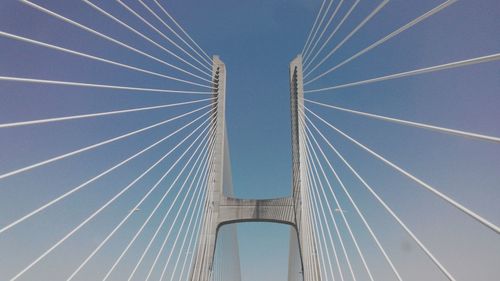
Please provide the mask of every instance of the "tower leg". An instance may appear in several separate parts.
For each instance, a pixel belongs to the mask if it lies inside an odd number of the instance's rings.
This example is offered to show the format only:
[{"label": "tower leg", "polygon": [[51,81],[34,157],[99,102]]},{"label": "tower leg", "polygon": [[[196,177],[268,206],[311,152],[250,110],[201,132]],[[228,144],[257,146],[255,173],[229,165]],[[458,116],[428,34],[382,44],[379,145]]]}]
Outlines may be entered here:
[{"label": "tower leg", "polygon": [[207,205],[207,211],[204,216],[201,234],[199,238],[198,248],[195,257],[190,279],[192,281],[210,281],[213,268],[214,259],[219,217],[219,209],[220,201],[223,195],[223,183],[224,157],[226,137],[225,134],[225,99],[226,77],[226,71],[224,63],[220,60],[218,56],[213,56],[212,74],[213,88],[212,92],[215,102],[214,106],[215,112],[213,119],[215,123],[215,136],[214,153],[211,160],[211,168],[207,186],[208,190]]},{"label": "tower leg", "polygon": [[316,254],[317,245],[315,238],[311,235],[312,224],[306,208],[308,208],[307,203],[303,199],[307,191],[306,176],[307,167],[306,164],[307,154],[305,137],[302,133],[305,131],[304,122],[301,117],[304,113],[304,98],[303,81],[302,58],[299,54],[290,64],[290,99],[291,103],[292,135],[292,163],[293,173],[292,186],[297,233],[297,244],[299,255],[301,258],[302,278],[306,281],[321,281],[321,276],[319,262],[319,258]]}]

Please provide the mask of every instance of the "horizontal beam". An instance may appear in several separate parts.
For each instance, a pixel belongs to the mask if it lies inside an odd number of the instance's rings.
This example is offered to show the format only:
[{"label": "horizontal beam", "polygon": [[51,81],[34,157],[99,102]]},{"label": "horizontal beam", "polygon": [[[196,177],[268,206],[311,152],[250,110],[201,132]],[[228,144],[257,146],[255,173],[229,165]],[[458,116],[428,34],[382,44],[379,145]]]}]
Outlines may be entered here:
[{"label": "horizontal beam", "polygon": [[295,226],[295,220],[293,202],[293,198],[291,197],[272,199],[259,200],[249,199],[240,199],[228,197],[223,197],[220,202],[219,213],[219,226],[226,224],[242,222],[256,222],[260,221],[280,223]]}]

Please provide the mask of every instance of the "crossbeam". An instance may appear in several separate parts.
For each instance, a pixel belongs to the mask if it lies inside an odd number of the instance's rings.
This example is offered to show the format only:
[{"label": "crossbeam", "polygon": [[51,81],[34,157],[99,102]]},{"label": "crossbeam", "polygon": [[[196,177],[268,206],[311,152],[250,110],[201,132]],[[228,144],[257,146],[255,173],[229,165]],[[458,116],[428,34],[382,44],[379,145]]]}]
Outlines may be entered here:
[{"label": "crossbeam", "polygon": [[219,226],[232,223],[249,222],[263,221],[293,225],[295,225],[295,215],[293,201],[293,197],[280,198],[276,199],[265,199],[261,200],[245,199],[240,199],[228,197],[223,197],[220,203],[219,210]]}]

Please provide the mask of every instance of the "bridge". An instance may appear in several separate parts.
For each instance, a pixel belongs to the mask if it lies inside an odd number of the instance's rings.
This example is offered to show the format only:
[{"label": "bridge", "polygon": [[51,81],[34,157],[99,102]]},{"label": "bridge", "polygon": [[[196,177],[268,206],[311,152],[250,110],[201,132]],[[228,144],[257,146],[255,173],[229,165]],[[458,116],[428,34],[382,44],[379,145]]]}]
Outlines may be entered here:
[{"label": "bridge", "polygon": [[[0,177],[0,280],[139,280],[236,281],[242,279],[236,224],[248,222],[271,222],[290,226],[288,281],[374,280],[494,280],[500,273],[494,265],[500,257],[499,196],[498,187],[479,189],[489,191],[478,196],[486,206],[476,206],[497,215],[484,214],[433,181],[431,176],[412,171],[340,127],[329,114],[341,114],[455,139],[488,145],[497,160],[500,138],[486,129],[471,131],[369,112],[314,98],[333,95],[343,89],[420,77],[450,71],[465,71],[471,67],[491,67],[498,72],[500,53],[490,53],[348,82],[332,83],[328,80],[334,74],[342,76],[340,69],[445,11],[461,4],[453,0],[442,1],[372,41],[346,58],[331,65],[338,52],[392,4],[386,0],[364,7],[362,1],[323,0],[317,10],[302,49],[288,64],[290,112],[291,182],[289,197],[261,199],[236,198],[234,191],[226,113],[226,98],[232,94],[223,54],[210,56],[174,17],[165,1],[75,1],[75,7],[42,1],[20,0],[5,5],[0,30],[1,48],[10,61],[0,70],[0,94],[6,102],[0,109],[0,131],[2,138]],[[470,249],[477,246],[480,250],[462,253],[465,262],[441,258],[443,251],[453,252],[458,242],[442,250],[424,232],[400,214],[401,210],[415,208],[415,213],[434,206],[439,212],[454,213],[472,234],[463,234]],[[407,181],[408,188],[418,190],[406,204],[393,203],[407,189],[398,186],[389,193],[383,187],[374,185],[350,159],[360,157],[342,152],[340,138]],[[390,220],[405,236],[406,247],[418,249],[407,253],[423,264],[421,273],[402,261],[385,228]],[[54,28],[69,28],[80,41],[59,43],[57,34],[38,33],[30,20],[25,30],[13,27],[22,20],[19,13]],[[51,91],[87,96],[71,102],[85,109],[81,113],[49,106],[45,114],[37,115],[37,109],[51,102],[66,107],[60,96],[36,96]],[[110,110],[96,103],[107,93],[126,96],[126,102],[110,95],[109,104],[119,104]],[[458,229],[451,220],[435,222],[436,234],[442,233],[440,228]],[[494,161],[491,168],[474,166],[469,169],[481,176],[483,170],[498,174]],[[479,258],[480,269],[459,270]],[[433,200],[421,208],[417,206],[425,195]],[[352,26],[346,27],[357,12],[363,16]],[[82,15],[99,16],[95,21],[83,20]],[[373,134],[373,138],[388,137],[382,130]],[[415,214],[416,220],[434,220],[429,218]],[[439,240],[455,240],[449,233]],[[384,218],[375,216],[375,204]],[[52,131],[46,136],[40,136],[40,130]],[[108,122],[100,128],[96,121]],[[9,91],[15,94],[12,104]],[[144,103],[147,96],[153,103]],[[446,169],[436,166],[444,174]]]}]

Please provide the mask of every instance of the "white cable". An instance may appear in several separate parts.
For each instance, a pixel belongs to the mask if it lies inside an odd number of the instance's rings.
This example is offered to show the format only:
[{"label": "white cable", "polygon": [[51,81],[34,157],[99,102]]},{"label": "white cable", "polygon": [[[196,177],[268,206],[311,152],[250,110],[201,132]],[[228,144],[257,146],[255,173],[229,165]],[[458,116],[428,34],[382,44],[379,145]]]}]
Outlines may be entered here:
[{"label": "white cable", "polygon": [[[324,246],[327,248],[327,253],[326,253],[329,266],[330,274],[332,279],[330,280],[335,281],[333,266],[330,255],[325,234],[324,228],[320,218],[319,211],[317,204],[316,202],[314,208],[311,212],[313,213],[313,216],[317,222],[315,222],[315,227],[316,229],[320,228]],[[336,259],[337,267],[339,270],[340,281],[344,281],[343,276],[340,267],[336,254],[336,252],[334,252],[334,256]],[[325,273],[325,279],[323,280],[329,280],[331,279],[327,278],[326,268],[324,269]],[[327,223],[326,227],[328,230],[330,226]],[[334,243],[331,247],[335,247]],[[312,171],[309,172],[312,174]],[[312,206],[309,207],[312,208]]]},{"label": "white cable", "polygon": [[202,87],[211,89],[213,87],[185,80],[162,74],[157,72],[151,71],[137,67],[122,63],[96,56],[77,51],[72,50],[55,45],[46,43],[28,38],[9,33],[0,30],[0,36],[20,41],[39,46],[79,56],[113,65],[143,73],[176,81],[184,83]]},{"label": "white cable", "polygon": [[[170,227],[156,256],[151,266],[145,279],[145,281],[148,281],[157,263],[159,258],[163,252],[163,250],[171,234],[184,206],[187,199],[187,195],[186,197],[184,197],[172,222]],[[190,200],[189,207],[193,200],[193,196]],[[184,185],[187,181],[186,181],[182,184]],[[215,126],[213,126],[213,129],[215,129]],[[191,183],[190,188],[192,185]],[[186,216],[182,217],[185,218]]]},{"label": "white cable", "polygon": [[[205,259],[204,258],[206,246],[205,248],[201,248],[200,245],[206,245],[205,241],[204,237],[208,230],[208,222],[210,222],[211,214],[210,202],[209,197],[209,193],[205,199],[206,209],[202,221],[200,229],[199,228],[200,233],[198,236],[200,239],[196,241],[195,247],[197,252],[193,252],[193,254],[190,261],[190,265],[191,271],[188,271],[188,275],[185,277],[191,280],[197,280],[201,273],[202,268],[200,268],[201,264],[197,261]],[[210,190],[210,175],[207,182],[207,189]],[[213,166],[211,162],[210,169],[211,170]],[[189,272],[191,272],[190,277],[189,277]]]},{"label": "white cable", "polygon": [[173,29],[156,13],[147,5],[141,0],[138,0],[151,14],[166,27],[178,38],[187,46],[197,55],[206,63],[210,66],[213,64],[209,61],[204,57],[187,42]]},{"label": "white cable", "polygon": [[316,41],[308,53],[303,59],[304,65],[316,47],[323,37],[324,34],[327,30],[333,20],[337,14],[344,1],[345,0],[340,0],[336,7],[334,11],[331,15],[329,19],[323,29]]},{"label": "white cable", "polygon": [[157,0],[153,0],[158,6],[170,19],[191,41],[208,59],[211,63],[212,62],[212,58],[195,42],[187,32],[183,29],[181,25],[177,23],[177,22],[168,12]]},{"label": "white cable", "polygon": [[[201,250],[201,256],[197,256],[202,260],[208,260],[207,256],[212,249],[208,248],[210,243],[207,242],[208,237],[205,233],[211,233],[214,222],[216,218],[213,211],[211,199],[211,195],[209,193],[207,196],[208,211],[204,221],[205,226],[203,230],[203,234],[201,237],[205,238],[204,243],[203,243],[205,247]],[[209,271],[213,264],[211,260],[200,264],[201,267],[197,272],[195,267],[194,270],[194,280],[199,280],[196,278],[204,279],[208,280],[210,272]],[[215,149],[211,148],[213,149],[211,161],[210,172],[207,183],[207,190],[214,190],[215,178],[215,173],[213,172],[215,163],[215,157],[214,159]],[[202,272],[208,273],[202,276]],[[209,269],[204,270],[205,266]],[[199,272],[199,274],[196,273]]]},{"label": "white cable", "polygon": [[[301,220],[303,224],[302,229],[302,239],[301,237],[303,248],[304,248],[303,253],[311,253],[312,249],[309,238],[311,235],[307,235],[310,231],[307,213],[306,214],[307,209],[306,192],[305,188],[301,194],[302,200],[302,208],[301,215],[302,219]],[[312,269],[312,254],[305,256],[306,260],[304,269],[305,279],[314,281],[313,278],[312,272],[307,269]]]},{"label": "white cable", "polygon": [[[164,215],[160,223],[156,229],[155,232],[149,242],[138,261],[128,278],[127,280],[129,281],[132,279],[143,260],[145,256],[149,250],[152,244],[159,233],[175,204],[171,204],[169,208],[165,214]],[[179,192],[174,199],[175,203],[177,199],[180,195],[180,194]],[[176,216],[177,218],[179,211],[180,213],[180,208],[177,213]],[[172,226],[169,230],[169,232],[171,232],[173,225]]]},{"label": "white cable", "polygon": [[93,3],[88,0],[83,0],[86,4],[90,6],[94,9],[121,25],[130,31],[144,39],[157,47],[162,50],[166,52],[174,57],[179,60],[209,77],[211,77],[210,73],[208,73],[189,62],[163,46],[149,37],[145,35],[119,19]]},{"label": "white cable", "polygon": [[310,269],[307,273],[309,275],[307,279],[315,281],[314,274],[315,270],[313,267],[314,262],[312,261],[313,257],[313,248],[311,242],[312,233],[311,231],[309,218],[311,217],[307,212],[307,208],[309,204],[307,200],[307,189],[304,189],[302,195],[303,199],[302,204],[303,202],[303,209],[301,214],[303,217],[304,226],[303,226],[305,233],[303,233],[302,240],[305,241],[305,247],[307,247],[304,252],[309,254],[307,257],[307,268]]},{"label": "white cable", "polygon": [[[344,280],[342,270],[339,261],[336,248],[332,236],[329,223],[326,219],[326,216],[323,216],[324,219],[332,248],[334,256],[341,280],[342,281]],[[308,145],[306,141],[307,137],[306,131],[303,129],[306,128],[307,130],[307,125],[303,119],[304,118],[302,110],[299,113],[301,118],[298,120],[302,123],[302,128],[306,150],[308,156],[306,160],[307,165],[309,168],[308,174],[312,174],[309,158],[310,153],[308,149]],[[327,256],[330,273],[333,281],[335,281],[335,277],[333,269],[333,264],[331,260],[329,247],[327,245]],[[325,238],[323,224],[320,222],[319,224],[322,232],[323,240],[326,241],[326,236]],[[309,180],[309,184],[311,184],[311,178],[314,180],[314,177],[310,177]],[[322,221],[320,220],[318,212],[318,220]]]},{"label": "white cable", "polygon": [[[351,274],[352,280],[356,281],[357,280],[348,255],[343,241],[344,240],[339,229],[334,215],[330,205],[329,201],[326,200],[329,213],[331,218],[333,222],[334,228],[339,240],[341,247],[343,253],[349,270]],[[314,181],[314,174],[318,179],[320,189],[325,189],[321,181],[320,181],[318,172],[315,164],[312,160],[311,164],[314,171],[312,171]],[[327,218],[322,201],[318,199],[323,217],[326,222]],[[328,232],[331,240],[331,244],[334,245],[332,236],[330,232]],[[313,192],[313,201],[314,199],[317,205],[316,196]],[[316,188],[315,190],[319,199],[319,193]],[[337,264],[340,269],[340,266],[337,259]],[[308,148],[308,154],[311,152]],[[341,279],[344,280],[341,274]]]},{"label": "white cable", "polygon": [[[184,152],[169,168],[162,176],[153,186],[141,199],[128,213],[115,227],[105,238],[92,252],[73,272],[65,281],[69,281],[73,279],[80,271],[95,255],[120,228],[132,215],[135,211],[149,196],[158,186],[163,180],[167,176],[183,157],[191,148],[198,139],[196,139]],[[181,175],[194,157],[203,143],[203,141],[206,137],[200,142],[194,151],[180,171],[176,179]],[[187,176],[188,179],[202,154],[203,153],[199,153],[194,163],[192,168]]]},{"label": "white cable", "polygon": [[76,82],[66,81],[49,80],[28,78],[20,77],[4,76],[0,76],[0,80],[3,81],[21,82],[32,83],[46,84],[53,85],[74,86],[83,87],[98,88],[109,89],[124,90],[133,91],[156,92],[161,93],[173,93],[205,95],[211,95],[214,93],[207,91],[194,91],[172,90],[166,89],[150,88],[132,87],[115,85],[101,84],[96,84]]},{"label": "white cable", "polygon": [[[334,192],[330,182],[323,168],[320,164],[320,160],[313,145],[310,140],[309,136],[306,135],[307,141],[310,146],[307,147],[311,149],[315,159],[318,164],[317,166],[313,163],[314,168],[317,175],[319,178],[319,174],[316,167],[319,166],[323,176],[334,199],[335,203],[339,209],[344,222],[357,251],[362,261],[364,267],[371,281],[374,281],[372,273],[367,264],[364,256],[358,244],[354,234],[347,219],[344,214],[343,209],[335,193]],[[332,211],[328,200],[326,200],[327,197],[326,193],[322,185],[320,189],[321,190],[323,197],[326,201],[329,212],[332,217],[335,215]],[[311,135],[310,129],[306,127],[306,128]]]},{"label": "white cable", "polygon": [[[204,233],[206,232],[208,223],[205,223],[209,220],[210,214],[210,207],[209,209],[210,203],[208,197],[208,192],[205,196],[205,204],[203,216],[201,223],[199,227],[197,237],[202,238],[204,237]],[[201,242],[200,240],[196,240],[193,248],[193,252],[190,259],[189,266],[192,272],[192,276],[194,276],[194,280],[196,280],[197,272],[198,272],[195,267],[194,260],[200,258],[199,251],[194,252],[194,248],[198,248]],[[182,280],[182,276],[184,276],[185,265],[187,258],[186,258],[183,265],[180,276],[180,280]],[[207,177],[205,181],[205,185],[207,189],[209,189],[210,177]],[[210,153],[210,159],[212,159],[214,152],[214,146],[212,146]],[[210,161],[208,171],[211,171],[213,167],[213,161]],[[189,271],[188,271],[185,279],[189,278]]]},{"label": "white cable", "polygon": [[[197,221],[194,225],[198,225],[198,230],[193,230],[191,234],[188,246],[187,252],[184,258],[178,280],[183,280],[185,270],[186,266],[188,263],[188,259],[191,253],[191,258],[189,263],[191,266],[191,268],[193,268],[192,264],[195,256],[194,253],[194,247],[196,247],[196,244],[195,237],[200,237],[202,223]],[[206,212],[206,205],[205,203],[205,208],[200,208],[199,217],[203,217],[202,212],[200,211],[205,210]],[[188,278],[188,276],[186,276],[184,280]],[[170,281],[173,281],[173,278],[171,278]],[[195,243],[193,246],[193,242]]]},{"label": "white cable", "polygon": [[[212,155],[213,142],[212,142],[209,149],[205,162],[204,167],[202,184],[205,186],[200,206],[198,209],[196,219],[193,226],[193,230],[191,233],[186,254],[184,255],[184,259],[179,276],[179,280],[182,278],[186,262],[188,257],[191,250],[192,243],[194,239],[195,235],[198,231],[196,231],[197,226],[201,227],[200,222],[203,215],[202,211],[205,210],[206,206],[207,205],[202,203],[205,202],[207,194],[206,182],[210,165],[209,166],[209,161]],[[180,260],[181,255],[179,254],[174,266],[175,270],[173,272],[169,281],[173,281],[174,275],[177,269],[177,265]],[[190,233],[190,227],[187,228],[186,233],[182,244],[180,252],[182,252],[187,237],[188,237],[187,233]],[[199,185],[200,181],[196,184]]]},{"label": "white cable", "polygon": [[21,2],[34,8],[44,13],[59,19],[65,22],[73,25],[81,29],[91,33],[99,37],[119,45],[127,49],[167,66],[207,82],[211,83],[211,81],[188,71],[164,61],[150,54],[129,45],[123,42],[95,30],[61,15],[54,12],[48,9],[33,3],[27,0],[21,0]]},{"label": "white cable", "polygon": [[183,48],[177,44],[177,43],[167,36],[148,21],[143,17],[140,15],[133,9],[120,0],[114,0],[117,2],[147,25],[162,37],[164,38],[173,45],[177,47],[179,49],[185,54],[195,61],[201,66],[209,71],[213,71],[208,67],[193,56]]},{"label": "white cable", "polygon": [[[163,121],[157,123],[134,131],[103,141],[73,151],[45,160],[9,172],[0,175],[0,180],[20,173],[25,172],[38,167],[81,153],[116,141],[142,132],[159,126],[177,119],[186,115],[190,114],[192,112],[189,112],[184,115],[180,115],[170,119]],[[210,106],[212,105],[210,104],[195,110],[198,111]]]},{"label": "white cable", "polygon": [[[194,266],[193,280],[198,280],[198,278],[203,278],[201,275],[204,267],[209,266],[205,264],[195,263]],[[212,223],[212,210],[209,208],[207,212],[209,213],[205,216],[203,232],[201,233],[206,233],[208,232],[210,228],[210,224]],[[199,255],[197,255],[197,260],[206,260],[207,251],[208,243],[203,243],[205,246],[204,248],[200,250]],[[201,244],[200,240],[197,245]],[[206,237],[203,235],[199,236],[201,237]],[[207,237],[205,238],[205,242],[206,242]]]},{"label": "white cable", "polygon": [[451,281],[455,281],[455,279],[434,256],[427,248],[415,235],[401,220],[393,211],[378,195],[372,188],[371,186],[367,184],[361,176],[352,167],[344,158],[333,146],[312,122],[306,117],[316,130],[322,137],[337,155],[351,171],[363,184],[367,189],[377,200],[385,209],[398,223],[406,232],[419,246],[432,261],[447,278]]},{"label": "white cable", "polygon": [[305,107],[307,111],[312,113],[316,117],[331,128],[352,142],[380,160],[415,182],[431,192],[458,209],[484,225],[498,234],[500,234],[500,227],[496,226],[496,225],[477,214],[439,191],[430,185],[416,177],[402,168],[372,150],[354,139],[319,116]]},{"label": "white cable", "polygon": [[48,123],[72,120],[105,116],[134,112],[146,111],[166,108],[184,105],[198,103],[215,99],[213,98],[207,98],[209,99],[204,99],[192,101],[161,105],[128,109],[111,111],[95,113],[58,117],[25,121],[16,122],[0,124],[0,128],[9,128],[13,127],[31,125]]},{"label": "white cable", "polygon": [[[319,211],[317,217],[316,215],[314,211],[313,210],[313,214],[315,217],[315,227],[318,228],[318,224],[321,231],[322,238],[323,242],[323,244],[326,248],[326,255],[329,267],[330,275],[332,279],[332,281],[335,281],[335,277],[333,269],[333,264],[331,260],[331,256],[329,248],[327,244],[325,233],[322,221],[320,217],[319,216]],[[325,280],[329,280],[329,279],[326,272],[325,263],[323,261]],[[327,221],[325,221],[326,227],[328,231],[330,227]],[[311,178],[310,176],[308,180],[310,186],[311,184],[312,186]],[[332,248],[335,249],[335,245],[334,245],[332,240],[331,239],[332,244]],[[338,258],[337,260],[337,267],[340,268],[340,264],[338,262]],[[334,254],[336,258],[336,249],[334,253]],[[309,171],[309,174],[312,174],[312,171]],[[306,160],[310,163],[309,159]],[[341,274],[341,280],[344,280],[342,279],[342,275]],[[317,204],[315,207],[317,208]],[[319,240],[319,236],[317,239]],[[322,251],[321,246],[320,249]],[[324,255],[323,252],[322,255]]]},{"label": "white cable", "polygon": [[[325,277],[325,280],[328,280],[327,276],[327,272],[325,262],[322,258],[326,255],[324,254],[322,245],[318,245],[320,240],[320,236],[319,234],[320,230],[318,226],[318,219],[319,220],[314,211],[317,207],[316,203],[312,204],[308,203],[308,214],[312,219],[313,223],[311,223],[314,237],[315,244],[319,250],[321,257],[320,259],[317,252],[313,255],[316,256],[316,260],[321,263],[319,280],[322,280],[321,275]],[[322,224],[319,223],[321,227],[322,233],[324,239],[322,244],[328,248],[326,245],[326,240],[324,234],[324,230]],[[309,190],[306,194],[308,202],[312,202]],[[308,176],[308,185],[312,187],[311,177]],[[315,209],[311,206],[314,205]],[[309,171],[308,174],[309,175],[311,171]],[[331,273],[333,274],[333,270]],[[330,267],[331,269],[331,262]],[[329,260],[329,256],[328,257]]]},{"label": "white cable", "polygon": [[330,0],[330,1],[327,7],[326,8],[325,12],[321,18],[321,19],[312,37],[308,48],[306,48],[304,55],[304,57],[307,57],[308,53],[312,50],[310,48],[315,40],[317,39],[315,38],[319,30],[319,29],[322,25],[325,18],[333,3],[333,0]]},{"label": "white cable", "polygon": [[440,132],[465,137],[486,141],[492,141],[490,142],[500,143],[500,138],[498,137],[491,136],[458,130],[442,127],[421,123],[409,121],[401,119],[393,118],[355,110],[344,108],[326,104],[320,102],[314,101],[307,99],[303,99],[309,102],[329,108],[335,109],[341,111],[359,115],[381,120],[395,123],[405,125],[411,126],[419,128],[427,129]]},{"label": "white cable", "polygon": [[[301,209],[300,218],[299,222],[300,222],[299,240],[301,241],[302,253],[311,253],[312,250],[309,237],[312,235],[307,235],[308,230],[310,232],[308,216],[307,217],[306,209],[308,202],[305,196],[308,188],[307,178],[308,174],[307,160],[300,163],[305,165],[300,165],[300,173],[301,177],[300,186],[300,198],[301,202],[300,205]],[[312,276],[308,269],[312,269],[312,260],[311,262],[312,255],[307,255],[305,261],[304,270],[303,274],[305,274],[305,279],[314,281]],[[300,139],[304,139],[303,136],[303,131],[299,129],[299,146],[302,147]],[[301,150],[300,159],[307,159],[306,152]]]},{"label": "white cable", "polygon": [[[164,275],[169,264],[173,253],[175,249],[179,238],[181,234],[185,224],[188,215],[187,211],[181,222],[180,227],[175,238],[168,257],[166,261],[160,276],[159,280],[163,280]],[[186,232],[183,238],[182,244],[180,248],[178,258],[177,256],[177,261],[174,266],[172,273],[172,279],[177,269],[178,261],[180,257],[180,254],[184,248],[184,247],[188,232],[191,227],[192,222],[194,215],[194,211],[191,212],[191,213]],[[201,199],[203,199],[203,185],[201,185],[199,180],[196,185],[195,195],[197,193],[195,203],[193,209],[196,210]],[[195,196],[194,194],[190,201],[186,210],[190,210]],[[190,188],[195,181],[194,177],[191,183]]]},{"label": "white cable", "polygon": [[[313,280],[318,281],[319,278],[318,273],[321,274],[320,268],[315,267],[319,261],[317,249],[316,244],[315,234],[316,232],[314,226],[314,217],[310,210],[311,210],[313,203],[310,196],[310,190],[313,188],[311,184],[308,183],[304,194],[306,199],[306,205],[307,217],[308,221],[307,226],[309,233],[308,238],[310,250],[309,253],[312,253],[311,258],[311,267],[313,276]],[[308,163],[307,168],[307,173],[306,179],[310,179],[311,177],[309,173],[310,169],[309,163],[307,161],[308,156],[306,152],[306,163]]]},{"label": "white cable", "polygon": [[6,231],[20,223],[30,218],[36,214],[55,204],[65,198],[85,187],[91,183],[120,167],[152,148],[176,134],[185,128],[189,126],[210,112],[209,110],[208,112],[200,116],[163,138],[145,148],[110,168],[96,176],[73,188],[69,191],[25,215],[11,223],[5,226],[0,229],[0,234]]},{"label": "white cable", "polygon": [[377,41],[354,55],[331,68],[317,76],[307,82],[311,83],[335,70],[365,53],[378,46],[401,33],[406,30],[412,27],[420,22],[442,10],[447,7],[456,2],[458,0],[448,0],[420,16],[389,34],[383,38]]},{"label": "white cable", "polygon": [[[150,214],[146,219],[122,252],[108,271],[102,280],[104,281],[108,279],[111,274],[121,260],[142,232],[152,218],[156,213],[156,212],[167,197],[174,186],[174,185],[176,181],[174,181],[168,188],[167,190],[155,206]],[[180,194],[180,192],[178,192],[173,201],[175,203],[177,199]]]},{"label": "white cable", "polygon": [[[388,4],[390,0],[383,0],[368,16],[364,19],[338,44],[314,67],[304,75],[304,79],[305,79],[315,70],[320,66],[338,50],[346,42],[360,29],[372,18],[387,4]],[[304,85],[304,86],[308,84],[308,82],[307,81]]]},{"label": "white cable", "polygon": [[350,87],[360,85],[394,79],[412,76],[444,70],[470,65],[495,61],[500,59],[500,53],[496,53],[494,54],[488,55],[465,60],[458,61],[439,65],[403,72],[393,74],[369,79],[335,86],[317,89],[304,91],[304,93],[311,93],[337,89]]},{"label": "white cable", "polygon": [[[333,167],[328,158],[321,147],[316,139],[308,127],[306,127],[317,148],[318,148],[323,158],[326,162],[332,172],[342,188],[342,189],[346,195],[364,224],[371,236],[374,240],[377,246],[381,252],[399,281],[403,281],[399,274],[392,261],[389,257],[373,231],[371,227],[366,220],[363,214],[351,196],[349,192]],[[338,203],[339,208],[341,213],[344,217],[342,209]],[[335,194],[332,188],[331,193],[334,194],[334,198],[336,198]]]},{"label": "white cable", "polygon": [[307,71],[316,58],[326,46],[341,27],[345,21],[346,21],[357,6],[359,4],[360,0],[356,0],[341,20],[336,26],[334,30],[333,30],[325,41],[316,53],[308,63],[304,66],[303,71]]},{"label": "white cable", "polygon": [[[127,191],[138,181],[153,169],[165,158],[175,149],[188,138],[185,138],[177,145],[171,150],[151,166],[138,177],[130,183],[123,189],[109,200],[102,206],[88,217],[76,227],[74,228],[61,239],[42,254],[17,274],[9,280],[12,281],[16,280],[35,265],[41,260],[49,254],[56,248],[63,243],[75,233],[84,226],[108,206]],[[191,132],[188,136],[189,137],[201,127],[201,125]]]},{"label": "white cable", "polygon": [[308,46],[310,42],[311,36],[315,28],[320,15],[323,9],[324,5],[326,1],[327,0],[322,0],[322,3],[318,12],[316,15],[315,21],[314,22],[309,32],[308,36],[301,52],[301,53],[303,56],[307,47],[308,49]]},{"label": "white cable", "polygon": [[[207,161],[203,172],[204,174],[202,182],[205,183],[200,185],[200,183],[201,177],[198,178],[198,181],[196,185],[198,190],[200,191],[196,200],[197,204],[199,199],[203,199],[203,197],[199,197],[203,194],[207,195],[207,186],[206,181],[208,174],[208,169],[209,165],[208,164],[209,162]],[[166,261],[164,269],[163,269],[160,277],[159,280],[163,280],[163,277],[165,273],[165,271],[169,263],[178,240],[180,233],[180,229],[178,233],[179,234],[177,234],[173,245],[168,258]],[[216,138],[215,130],[215,126],[212,134],[211,147],[212,149]],[[181,224],[181,229],[183,227],[187,214],[185,215]],[[190,209],[191,203],[192,205],[193,198],[191,198],[190,202],[188,205],[187,209]],[[165,241],[167,241],[169,235],[167,234],[166,238],[165,236]],[[184,201],[181,205],[180,209],[182,209],[182,205],[184,205]],[[210,153],[207,155],[211,156],[214,154]],[[175,218],[172,224],[175,224]],[[176,271],[176,267],[175,266],[174,271],[175,272]],[[190,184],[193,185],[194,181]],[[200,192],[204,190],[204,193]],[[163,250],[160,250],[159,254]],[[202,188],[205,187],[204,189]]]}]

